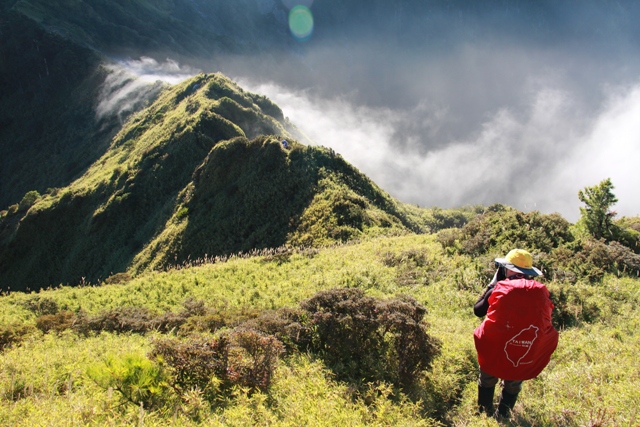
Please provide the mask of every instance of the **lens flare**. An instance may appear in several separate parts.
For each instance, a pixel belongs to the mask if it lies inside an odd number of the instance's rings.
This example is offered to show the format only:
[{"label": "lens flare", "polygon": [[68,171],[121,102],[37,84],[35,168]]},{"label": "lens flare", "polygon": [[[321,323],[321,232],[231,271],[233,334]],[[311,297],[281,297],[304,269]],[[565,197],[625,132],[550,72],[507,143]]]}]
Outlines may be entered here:
[{"label": "lens flare", "polygon": [[297,39],[301,41],[308,40],[312,34],[314,25],[313,16],[309,8],[303,5],[299,5],[291,8],[289,15],[289,25],[292,35]]}]

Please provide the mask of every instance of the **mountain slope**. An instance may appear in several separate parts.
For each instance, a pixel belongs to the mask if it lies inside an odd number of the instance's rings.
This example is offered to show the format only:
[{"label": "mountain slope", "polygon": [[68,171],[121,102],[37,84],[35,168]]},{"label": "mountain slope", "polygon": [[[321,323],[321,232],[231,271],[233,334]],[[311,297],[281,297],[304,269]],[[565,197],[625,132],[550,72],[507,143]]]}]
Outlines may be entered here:
[{"label": "mountain slope", "polygon": [[107,72],[101,65],[103,60],[97,53],[52,33],[45,31],[31,20],[14,12],[5,12],[0,20],[0,208],[15,203],[28,191],[35,190],[42,192],[49,188],[67,185],[76,178],[107,149],[118,123],[108,119],[98,122],[95,113],[95,105]]},{"label": "mountain slope", "polygon": [[[287,243],[310,245],[350,239],[373,227],[396,228],[417,227],[386,193],[332,151],[306,147],[290,139],[294,128],[285,121],[279,108],[266,98],[248,93],[220,74],[197,76],[165,91],[151,106],[132,117],[114,139],[110,148],[83,176],[67,187],[23,203],[0,220],[0,286],[15,290],[40,288],[61,283],[77,283],[83,280],[96,281],[132,267],[135,271],[162,267],[191,258],[280,246]],[[283,137],[291,141],[287,150],[280,141]]]},{"label": "mountain slope", "polygon": [[[145,0],[126,1],[54,2],[35,0],[1,0],[0,8],[0,210],[18,202],[26,192],[33,190],[43,193],[49,188],[64,187],[84,173],[88,167],[106,151],[113,137],[122,125],[121,116],[100,113],[108,81],[113,74],[111,58],[151,56],[159,60],[201,57],[220,62],[220,55],[257,52],[259,43],[287,44],[288,36],[285,17],[282,29],[273,33],[277,40],[270,43],[269,28],[275,28],[275,14],[259,13],[244,14],[244,10],[256,9],[248,2],[236,2],[232,5],[217,2],[173,1],[154,2]],[[134,76],[119,77],[111,84],[116,91]],[[145,102],[157,95],[158,88],[151,86]],[[127,113],[145,106],[144,102],[137,102]]]}]

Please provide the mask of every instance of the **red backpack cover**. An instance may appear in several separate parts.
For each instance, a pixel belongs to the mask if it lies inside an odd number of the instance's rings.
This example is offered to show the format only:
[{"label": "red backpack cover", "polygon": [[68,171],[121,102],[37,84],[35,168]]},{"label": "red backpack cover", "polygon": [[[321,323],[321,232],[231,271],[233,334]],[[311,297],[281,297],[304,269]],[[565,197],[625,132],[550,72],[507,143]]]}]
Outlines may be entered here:
[{"label": "red backpack cover", "polygon": [[558,333],[553,326],[551,318],[553,307],[548,289],[544,285],[533,280],[518,279],[498,282],[489,298],[489,306],[485,320],[475,329],[474,336],[480,368],[490,375],[507,380],[525,380],[534,378],[545,368],[557,346],[558,340]]}]

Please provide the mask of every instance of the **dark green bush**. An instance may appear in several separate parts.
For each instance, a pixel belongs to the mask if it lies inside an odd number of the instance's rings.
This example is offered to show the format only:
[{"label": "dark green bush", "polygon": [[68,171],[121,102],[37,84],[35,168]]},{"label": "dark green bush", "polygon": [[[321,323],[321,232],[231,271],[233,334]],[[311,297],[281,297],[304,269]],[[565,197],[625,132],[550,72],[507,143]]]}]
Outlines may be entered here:
[{"label": "dark green bush", "polygon": [[192,333],[214,332],[226,326],[228,321],[222,313],[216,312],[212,312],[201,315],[193,316],[187,319],[183,325],[182,324],[179,331],[181,335],[188,335]]},{"label": "dark green bush", "polygon": [[615,240],[631,249],[636,254],[640,253],[640,216],[634,217],[623,217],[615,223],[617,235]]},{"label": "dark green bush", "polygon": [[432,233],[434,233],[444,229],[453,228],[460,228],[467,224],[473,216],[473,212],[467,209],[452,209],[444,210],[436,207],[431,209],[431,220],[427,221],[427,224]]},{"label": "dark green bush", "polygon": [[305,349],[309,348],[312,338],[312,332],[309,321],[309,313],[299,308],[283,308],[276,311],[266,311],[256,318],[249,320],[243,324],[245,327],[257,330],[276,337],[284,344],[287,351],[291,352],[297,349]]},{"label": "dark green bush", "polygon": [[603,240],[587,239],[581,239],[556,249],[549,255],[549,276],[558,279],[575,277],[576,278],[585,278],[592,282],[600,281],[606,272],[620,275],[638,276],[640,269],[640,256],[627,247],[617,242],[613,241],[608,244]]},{"label": "dark green bush", "polygon": [[570,284],[555,283],[549,285],[551,293],[551,299],[554,305],[554,309],[552,315],[552,320],[554,327],[558,330],[577,326],[583,322],[589,323],[596,321],[600,313],[599,307],[594,303],[588,302],[588,295],[583,291],[578,290],[574,285]]},{"label": "dark green bush", "polygon": [[570,224],[558,214],[542,214],[536,211],[525,213],[509,208],[498,205],[479,215],[463,227],[460,237],[460,252],[470,255],[477,256],[491,251],[503,255],[513,248],[525,248],[533,252],[548,252],[567,242],[571,242],[574,238],[569,229]]},{"label": "dark green bush", "polygon": [[231,345],[229,351],[229,363],[226,375],[230,382],[253,390],[267,390],[271,383],[277,359],[284,351],[284,346],[277,338],[251,329],[243,328],[238,328],[228,334]]},{"label": "dark green bush", "polygon": [[180,327],[180,332],[183,336],[192,333],[211,332],[215,332],[223,328],[233,328],[238,326],[249,320],[257,317],[261,315],[262,311],[255,309],[244,307],[240,309],[230,309],[216,310],[208,309],[202,306],[202,310],[198,312],[192,312],[191,315],[187,316],[184,323]]},{"label": "dark green bush", "polygon": [[365,296],[361,289],[334,289],[320,292],[310,299],[303,302],[300,307],[309,312],[313,332],[310,350],[323,359],[327,365],[335,372],[338,379],[356,382],[387,381],[397,385],[408,386],[413,382],[420,371],[429,367],[432,359],[439,352],[439,342],[426,334],[426,326],[422,319],[427,310],[410,297],[406,297],[388,301],[381,301]]},{"label": "dark green bush", "polygon": [[183,304],[184,308],[180,313],[167,312],[163,314],[157,315],[142,307],[118,307],[101,313],[91,318],[82,312],[78,313],[73,321],[72,327],[77,332],[85,335],[91,332],[98,332],[103,331],[121,333],[133,332],[143,334],[152,331],[157,331],[165,333],[173,331],[178,331],[188,322],[192,319],[204,316],[208,312],[203,302],[191,299],[187,299]]},{"label": "dark green bush", "polygon": [[[226,336],[215,339],[209,337],[193,336],[187,341],[176,339],[165,339],[155,342],[150,357],[158,362],[167,369],[172,387],[180,394],[185,391],[196,388],[203,392],[206,398],[214,399],[219,391],[216,383],[211,379],[218,379],[222,382],[226,375],[228,364],[229,341]],[[223,387],[227,387],[231,384],[222,384]]]},{"label": "dark green bush", "polygon": [[[154,316],[148,309],[141,307],[118,307],[87,319],[82,327],[89,331],[99,332],[101,331],[121,333],[127,332],[140,333],[145,333],[151,330],[153,324]],[[81,324],[77,324],[78,329]]]},{"label": "dark green bush", "polygon": [[441,244],[444,249],[452,252],[450,253],[455,253],[456,244],[458,240],[462,238],[463,235],[461,229],[445,229],[440,231],[436,235],[436,241]]},{"label": "dark green bush", "polygon": [[387,369],[392,370],[391,374],[392,382],[408,387],[412,385],[419,375],[420,371],[430,366],[433,359],[438,354],[439,342],[427,334],[423,318],[426,313],[426,309],[411,297],[403,297],[386,301],[380,301],[377,308],[379,321],[384,329],[387,337],[391,339],[394,351],[388,354]]}]

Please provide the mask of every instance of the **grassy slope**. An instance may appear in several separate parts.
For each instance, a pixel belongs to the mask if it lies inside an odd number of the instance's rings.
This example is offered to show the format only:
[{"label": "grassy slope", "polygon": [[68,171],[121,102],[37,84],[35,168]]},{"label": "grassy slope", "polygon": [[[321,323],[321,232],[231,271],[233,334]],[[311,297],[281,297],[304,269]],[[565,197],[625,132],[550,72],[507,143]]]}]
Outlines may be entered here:
[{"label": "grassy slope", "polygon": [[[44,196],[27,212],[18,212],[6,220],[2,240],[8,249],[0,255],[4,285],[14,284],[13,289],[36,288],[52,283],[77,282],[80,277],[105,277],[112,271],[122,271],[136,253],[160,228],[172,213],[174,199],[190,180],[193,172],[216,142],[237,136],[254,136],[258,133],[287,133],[275,119],[262,113],[260,107],[249,98],[242,98],[238,88],[228,89],[226,94],[214,92],[230,82],[223,78],[201,76],[170,90],[148,109],[133,118],[115,138],[110,149],[80,178],[64,189]],[[235,98],[251,107],[246,108],[225,96],[239,95]],[[239,126],[224,118],[226,116],[236,120]],[[222,82],[205,85],[204,80]],[[201,83],[201,91],[195,93]],[[57,224],[52,230],[50,224]]]},{"label": "grassy slope", "polygon": [[[291,254],[288,258],[266,257],[233,258],[225,262],[160,273],[147,273],[125,284],[50,290],[37,295],[16,293],[0,298],[1,325],[34,323],[34,316],[23,304],[36,297],[54,299],[60,306],[94,313],[120,306],[144,306],[158,312],[177,310],[187,297],[203,300],[209,306],[225,310],[291,307],[320,290],[336,287],[361,287],[371,296],[388,297],[402,293],[412,295],[429,309],[430,332],[442,341],[444,349],[419,387],[422,403],[386,399],[384,391],[371,401],[350,400],[346,384],[335,383],[324,366],[303,356],[281,361],[271,392],[240,397],[212,413],[204,407],[201,423],[173,413],[145,413],[145,425],[172,425],[177,415],[178,425],[323,425],[341,422],[351,425],[430,425],[435,418],[448,425],[481,426],[498,424],[494,421],[474,416],[476,364],[471,332],[479,322],[470,309],[486,280],[485,267],[465,256],[446,256],[430,234],[372,238],[360,243]],[[526,382],[515,412],[514,426],[625,426],[637,423],[637,408],[640,403],[637,351],[640,346],[640,318],[636,309],[640,292],[640,280],[607,277],[603,283],[566,285],[559,282],[548,283],[553,292],[570,285],[585,294],[584,305],[597,304],[600,312],[592,321],[561,331],[560,344],[549,365],[537,379]],[[86,375],[87,368],[109,355],[144,354],[150,350],[153,336],[103,334],[85,339],[71,333],[42,335],[38,331],[21,344],[0,354],[0,397],[8,403],[0,406],[0,423],[10,425],[70,425],[74,423],[95,423],[103,425],[137,424],[140,414],[138,408],[117,406],[116,396],[95,386]],[[414,253],[425,254],[419,265],[409,261]],[[20,399],[15,396],[17,389],[24,395]]]}]

